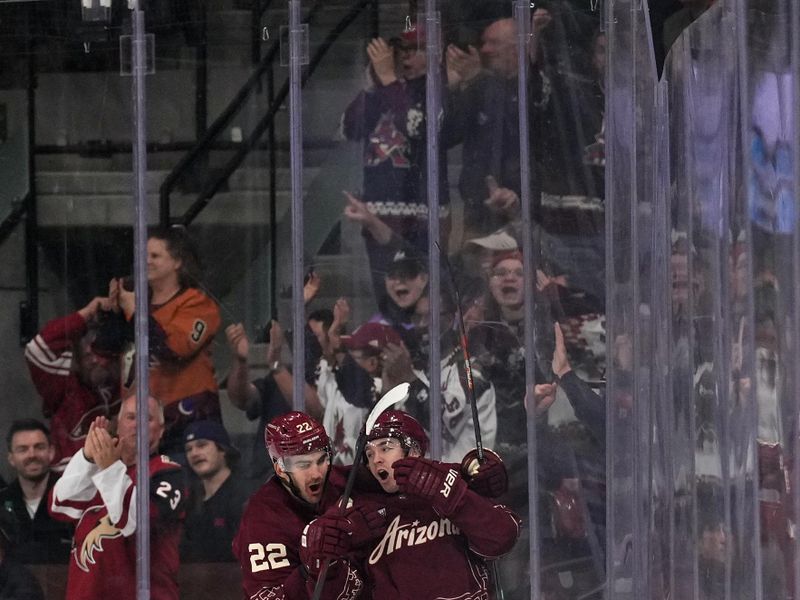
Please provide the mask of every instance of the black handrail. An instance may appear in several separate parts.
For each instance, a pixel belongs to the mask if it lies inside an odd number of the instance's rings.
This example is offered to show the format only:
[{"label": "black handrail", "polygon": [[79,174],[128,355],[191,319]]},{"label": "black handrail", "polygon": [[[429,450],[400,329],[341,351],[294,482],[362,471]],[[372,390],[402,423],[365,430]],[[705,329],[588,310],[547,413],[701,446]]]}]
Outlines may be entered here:
[{"label": "black handrail", "polygon": [[[276,95],[267,112],[260,120],[251,134],[241,145],[219,173],[216,179],[206,186],[184,215],[180,222],[184,225],[189,225],[209,203],[211,199],[223,186],[231,175],[237,170],[251,150],[258,145],[260,138],[270,126],[275,116],[288,95],[290,84],[288,78]],[[338,38],[366,7],[373,4],[375,0],[361,0],[349,11],[331,31],[317,49],[302,77],[301,88],[305,85],[324,57],[328,50]]]},{"label": "black handrail", "polygon": [[[215,139],[230,123],[253,91],[259,85],[264,74],[272,68],[274,60],[279,53],[280,47],[279,36],[276,36],[268,51],[260,61],[256,68],[234,97],[188,153],[178,162],[162,183],[160,187],[160,197],[159,212],[161,225],[166,225],[170,223],[170,194],[180,178],[201,155],[210,149]],[[310,23],[325,3],[321,0],[317,0],[308,12],[307,21]]]},{"label": "black handrail", "polygon": [[20,200],[14,202],[11,212],[6,216],[0,225],[0,245],[2,245],[25,216],[32,197],[30,191]]}]

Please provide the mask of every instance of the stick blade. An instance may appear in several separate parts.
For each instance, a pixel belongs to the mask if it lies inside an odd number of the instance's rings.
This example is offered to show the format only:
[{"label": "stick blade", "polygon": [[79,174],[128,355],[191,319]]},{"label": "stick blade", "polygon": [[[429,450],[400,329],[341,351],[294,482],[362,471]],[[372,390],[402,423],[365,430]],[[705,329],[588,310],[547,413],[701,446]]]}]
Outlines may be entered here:
[{"label": "stick blade", "polygon": [[390,407],[407,399],[410,386],[408,383],[401,383],[388,391],[376,404],[368,416],[365,425],[365,431],[368,436],[380,414]]}]

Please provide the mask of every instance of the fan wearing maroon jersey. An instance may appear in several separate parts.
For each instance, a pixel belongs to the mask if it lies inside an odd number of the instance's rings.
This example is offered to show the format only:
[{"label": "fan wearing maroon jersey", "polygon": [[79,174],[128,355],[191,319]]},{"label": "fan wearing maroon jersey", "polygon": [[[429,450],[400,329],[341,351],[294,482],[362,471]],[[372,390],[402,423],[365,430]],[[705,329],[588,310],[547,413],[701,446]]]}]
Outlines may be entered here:
[{"label": "fan wearing maroon jersey", "polygon": [[[76,527],[69,567],[66,597],[72,600],[134,600],[136,596],[136,534],[141,517],[136,514],[136,397],[131,395],[122,402],[115,439],[108,430],[108,420],[99,416],[91,425],[83,448],[73,456],[51,493],[50,511],[54,517],[75,522]],[[150,461],[148,465],[150,476],[151,596],[152,600],[175,600],[179,598],[177,579],[179,562],[178,547],[185,510],[186,488],[181,467],[156,453],[164,428],[163,410],[157,400],[150,396],[148,404]]]},{"label": "fan wearing maroon jersey", "polygon": [[[368,437],[366,456],[369,470],[382,488],[380,492],[359,494],[355,499],[355,508],[370,514],[378,506],[385,507],[387,524],[379,539],[363,546],[363,568],[367,578],[367,591],[374,598],[391,598],[395,600],[483,600],[493,596],[485,559],[494,559],[510,551],[519,536],[520,520],[513,512],[472,490],[457,466],[423,458],[428,446],[428,439],[420,423],[403,411],[389,410],[380,415]],[[353,521],[328,514],[309,525],[303,551],[334,558],[353,551],[355,544],[351,531],[341,525]],[[462,469],[466,470],[473,458],[470,453],[465,458]]]},{"label": "fan wearing maroon jersey", "polygon": [[[311,597],[319,567],[317,563],[311,568],[300,559],[300,540],[306,525],[335,504],[344,488],[345,476],[341,468],[331,466],[331,443],[323,427],[309,416],[301,412],[294,411],[274,418],[265,428],[265,443],[276,474],[257,490],[249,500],[233,543],[233,551],[242,569],[244,598],[256,600],[297,600]],[[359,597],[364,584],[361,577],[348,561],[337,561],[328,571],[322,599],[351,600]]]}]

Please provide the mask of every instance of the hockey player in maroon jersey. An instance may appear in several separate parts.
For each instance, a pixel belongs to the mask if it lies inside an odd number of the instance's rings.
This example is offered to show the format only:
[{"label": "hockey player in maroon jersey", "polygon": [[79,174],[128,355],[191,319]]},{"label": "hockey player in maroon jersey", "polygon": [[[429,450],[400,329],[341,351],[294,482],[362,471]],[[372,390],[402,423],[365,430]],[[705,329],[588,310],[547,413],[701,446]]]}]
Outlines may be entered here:
[{"label": "hockey player in maroon jersey", "polygon": [[[70,559],[66,597],[72,600],[134,600],[136,596],[136,534],[141,517],[136,514],[136,397],[131,395],[123,401],[120,411],[116,438],[112,437],[105,417],[99,417],[92,423],[84,447],[73,456],[52,492],[50,509],[52,515],[76,522],[76,530]],[[183,475],[179,465],[155,453],[164,430],[163,412],[158,401],[149,397],[150,492],[151,566],[151,599],[156,600],[175,600],[179,598],[177,579],[179,562],[178,547],[186,494]]]},{"label": "hockey player in maroon jersey", "polygon": [[[343,468],[331,466],[331,445],[327,434],[322,426],[306,414],[295,411],[274,418],[265,429],[265,443],[276,474],[251,496],[233,544],[234,555],[238,558],[242,570],[244,598],[262,600],[305,599],[311,597],[320,563],[306,559],[305,565],[299,553],[301,536],[307,524],[336,504],[345,485]],[[350,600],[358,598],[363,586],[363,579],[348,561],[339,560],[328,571],[322,599]],[[352,515],[355,520],[358,516],[365,529],[379,530],[383,516],[376,513],[368,517],[374,520],[368,524],[365,515]]]},{"label": "hockey player in maroon jersey", "polygon": [[[422,458],[428,446],[428,438],[421,426],[413,417],[401,411],[389,410],[380,415],[368,437],[366,454],[369,470],[380,485],[381,491],[374,493],[361,493],[355,497],[355,508],[373,514],[377,506],[385,507],[387,524],[382,537],[362,547],[362,566],[367,577],[367,591],[374,599],[413,600],[483,600],[493,597],[485,560],[499,557],[511,549],[518,538],[520,522],[517,516],[506,507],[496,504],[469,488],[459,467]],[[330,512],[310,524],[304,540],[303,552],[334,559],[357,550],[352,534],[351,519]],[[465,466],[473,460],[469,454],[465,459]]]}]

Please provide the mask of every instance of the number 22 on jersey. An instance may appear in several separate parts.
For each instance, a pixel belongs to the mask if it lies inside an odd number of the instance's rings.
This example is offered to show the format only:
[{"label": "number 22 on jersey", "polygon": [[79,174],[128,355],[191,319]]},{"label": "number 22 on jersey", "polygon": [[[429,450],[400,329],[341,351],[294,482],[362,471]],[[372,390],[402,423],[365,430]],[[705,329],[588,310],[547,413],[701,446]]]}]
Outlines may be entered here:
[{"label": "number 22 on jersey", "polygon": [[264,545],[256,542],[249,544],[248,549],[250,556],[251,570],[253,573],[262,571],[290,566],[287,556],[287,551],[284,544],[276,543],[272,543]]}]

